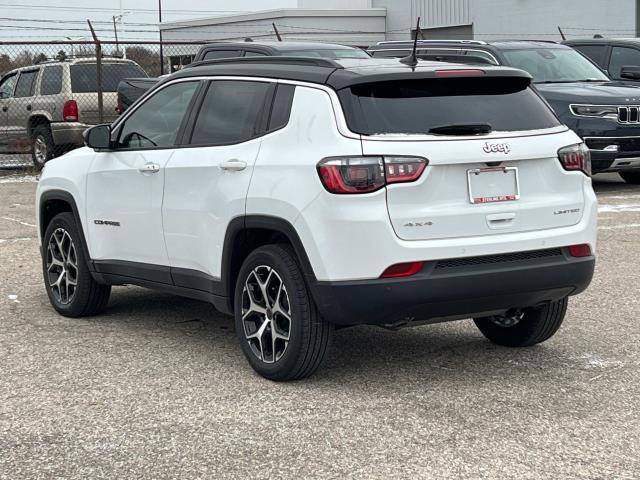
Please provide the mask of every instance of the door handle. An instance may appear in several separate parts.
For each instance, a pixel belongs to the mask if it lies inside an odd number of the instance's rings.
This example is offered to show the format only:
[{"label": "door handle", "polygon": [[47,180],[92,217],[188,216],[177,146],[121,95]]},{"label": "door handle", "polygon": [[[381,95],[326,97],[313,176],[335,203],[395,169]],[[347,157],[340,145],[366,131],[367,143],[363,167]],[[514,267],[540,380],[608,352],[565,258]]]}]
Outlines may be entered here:
[{"label": "door handle", "polygon": [[236,159],[230,159],[232,160],[225,161],[220,164],[220,168],[224,170],[231,171],[241,171],[247,168],[247,163],[243,161]]},{"label": "door handle", "polygon": [[27,105],[26,108],[27,111],[31,111],[32,110],[32,106],[31,105]]},{"label": "door handle", "polygon": [[8,111],[8,107],[7,106],[3,106],[2,109],[3,112],[7,112]]},{"label": "door handle", "polygon": [[148,162],[138,169],[142,173],[157,173],[160,169],[160,165],[150,162]]}]

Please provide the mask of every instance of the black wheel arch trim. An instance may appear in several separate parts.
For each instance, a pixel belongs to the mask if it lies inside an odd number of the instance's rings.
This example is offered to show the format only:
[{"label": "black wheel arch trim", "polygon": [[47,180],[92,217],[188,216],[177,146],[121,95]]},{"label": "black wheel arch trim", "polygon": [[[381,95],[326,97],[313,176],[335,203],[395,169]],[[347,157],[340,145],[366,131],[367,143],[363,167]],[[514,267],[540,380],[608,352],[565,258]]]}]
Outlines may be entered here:
[{"label": "black wheel arch trim", "polygon": [[40,240],[44,242],[44,236],[47,225],[43,224],[45,209],[47,202],[54,200],[63,201],[70,205],[72,215],[74,216],[78,230],[80,234],[80,241],[89,272],[95,272],[95,269],[89,253],[86,237],[76,201],[72,194],[63,190],[49,190],[42,193],[40,197],[40,202],[38,206],[39,212],[39,217],[38,219],[40,231]]},{"label": "black wheel arch trim", "polygon": [[229,298],[231,308],[233,304],[232,293],[234,289],[235,278],[233,278],[233,250],[239,235],[243,235],[248,229],[259,229],[272,230],[285,236],[291,244],[297,257],[301,269],[309,286],[314,285],[317,280],[305,249],[297,231],[291,223],[280,217],[264,215],[243,215],[235,218],[228,224],[223,245],[221,276],[223,290],[221,294]]}]

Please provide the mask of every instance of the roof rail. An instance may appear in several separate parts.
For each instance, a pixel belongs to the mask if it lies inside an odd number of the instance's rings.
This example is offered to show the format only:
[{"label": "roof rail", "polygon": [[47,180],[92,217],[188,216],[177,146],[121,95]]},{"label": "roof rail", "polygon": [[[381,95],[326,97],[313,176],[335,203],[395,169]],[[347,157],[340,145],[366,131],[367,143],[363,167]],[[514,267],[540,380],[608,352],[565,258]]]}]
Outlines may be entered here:
[{"label": "roof rail", "polygon": [[502,39],[500,40],[495,40],[496,43],[503,42],[529,42],[544,43],[555,44],[559,44],[559,42],[553,40],[545,39]]},{"label": "roof rail", "polygon": [[208,65],[231,64],[281,64],[326,67],[337,69],[345,68],[336,61],[330,59],[292,56],[263,56],[261,57],[237,57],[221,59],[202,60],[197,62],[193,62],[183,68],[190,68]]},{"label": "roof rail", "polygon": [[[447,40],[444,39],[440,40],[418,40],[418,44],[424,44],[447,43],[465,44],[478,45],[484,45],[488,44],[484,41],[478,40]],[[414,44],[412,40],[398,40],[394,41],[382,41],[377,43],[377,45],[399,44],[408,43]]]}]

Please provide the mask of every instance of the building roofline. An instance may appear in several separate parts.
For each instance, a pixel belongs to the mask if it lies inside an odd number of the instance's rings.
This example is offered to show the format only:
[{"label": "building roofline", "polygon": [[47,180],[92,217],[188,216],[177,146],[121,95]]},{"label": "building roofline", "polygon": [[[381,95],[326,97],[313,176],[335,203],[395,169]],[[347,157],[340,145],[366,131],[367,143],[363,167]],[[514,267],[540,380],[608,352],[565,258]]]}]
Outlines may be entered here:
[{"label": "building roofline", "polygon": [[168,30],[193,27],[246,22],[258,20],[269,20],[287,17],[350,17],[354,16],[367,17],[386,17],[386,8],[351,9],[343,10],[285,8],[281,9],[266,10],[253,13],[228,15],[222,16],[198,18],[197,19],[168,22],[163,22],[158,26],[162,30]]}]

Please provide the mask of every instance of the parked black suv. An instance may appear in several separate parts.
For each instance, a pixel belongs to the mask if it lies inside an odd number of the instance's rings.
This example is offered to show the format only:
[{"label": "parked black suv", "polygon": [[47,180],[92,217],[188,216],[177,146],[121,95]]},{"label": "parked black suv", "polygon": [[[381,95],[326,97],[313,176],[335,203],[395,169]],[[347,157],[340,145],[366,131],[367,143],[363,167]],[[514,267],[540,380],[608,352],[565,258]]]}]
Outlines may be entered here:
[{"label": "parked black suv", "polygon": [[640,85],[640,39],[636,38],[630,39],[593,38],[589,39],[569,40],[562,43],[570,46],[585,55],[607,72],[612,79],[628,82],[636,82]]},{"label": "parked black suv", "polygon": [[[202,46],[194,58],[193,63],[208,60],[243,57],[277,56],[323,58],[335,60],[350,58],[369,58],[368,54],[360,49],[342,45],[324,43],[302,42],[266,42],[246,41],[244,42],[225,42],[213,43]],[[118,87],[118,112],[122,113],[136,100],[158,82],[158,78],[145,78],[143,79],[127,79],[122,81]]]},{"label": "parked black suv", "polygon": [[[482,64],[506,65],[527,71],[533,76],[535,87],[554,109],[560,120],[580,135],[591,150],[594,173],[618,172],[627,183],[640,184],[640,88],[628,83],[612,81],[602,69],[571,47],[553,42],[535,41],[504,41],[488,42],[469,40],[435,40],[418,42],[418,57],[422,59]],[[373,57],[402,57],[409,54],[414,42],[381,42],[368,50]]]}]

